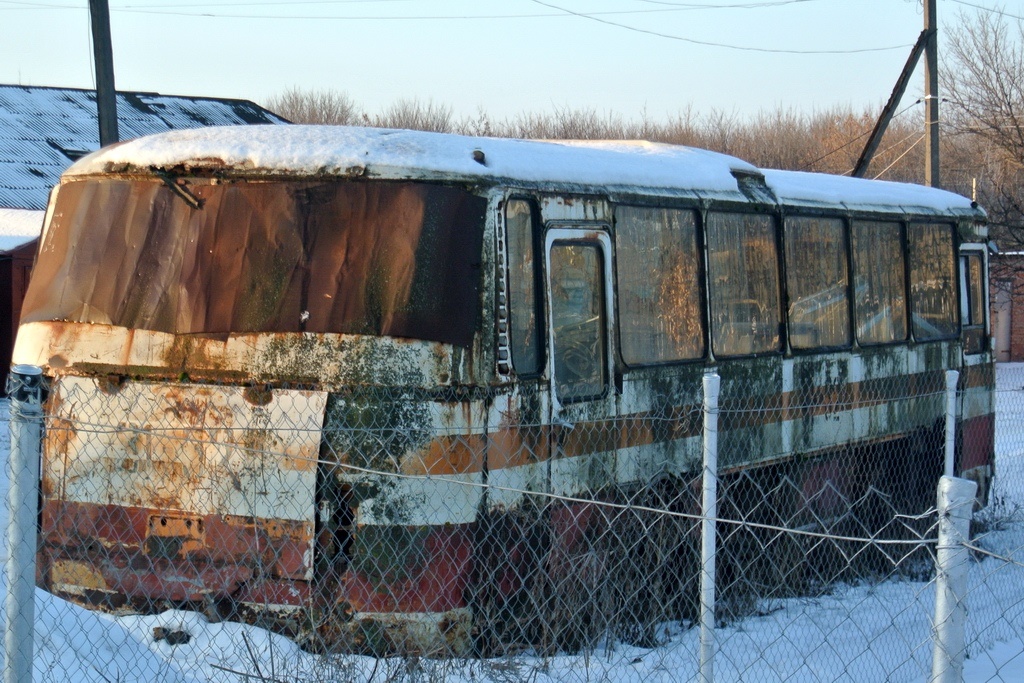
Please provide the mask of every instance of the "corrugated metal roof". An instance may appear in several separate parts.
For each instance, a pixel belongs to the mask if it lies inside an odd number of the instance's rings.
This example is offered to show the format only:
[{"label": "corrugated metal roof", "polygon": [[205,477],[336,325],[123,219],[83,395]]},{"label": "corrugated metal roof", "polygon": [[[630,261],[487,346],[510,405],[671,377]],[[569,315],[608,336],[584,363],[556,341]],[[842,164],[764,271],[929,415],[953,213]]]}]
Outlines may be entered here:
[{"label": "corrugated metal roof", "polygon": [[45,212],[5,208],[0,208],[0,254],[6,254],[38,238],[40,233]]},{"label": "corrugated metal roof", "polygon": [[[77,89],[11,85],[0,84],[0,207],[44,210],[50,188],[58,182],[60,175],[78,156],[99,149],[95,91]],[[154,93],[118,92],[118,120],[120,137],[126,139],[172,130],[217,125],[264,124],[288,123],[283,119],[250,101],[218,98],[171,96]]]}]

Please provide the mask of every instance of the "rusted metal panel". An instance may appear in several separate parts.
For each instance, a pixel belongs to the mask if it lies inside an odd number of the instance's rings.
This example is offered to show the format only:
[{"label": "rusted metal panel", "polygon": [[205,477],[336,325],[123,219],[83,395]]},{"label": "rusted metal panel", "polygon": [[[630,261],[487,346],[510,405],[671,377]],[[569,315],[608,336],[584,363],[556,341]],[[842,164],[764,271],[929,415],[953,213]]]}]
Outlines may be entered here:
[{"label": "rusted metal panel", "polygon": [[[326,392],[275,389],[254,405],[242,387],[142,383],[129,381],[113,386],[96,379],[64,376],[55,382],[49,408],[52,418],[44,445],[43,488],[45,498],[63,507],[43,517],[51,523],[45,530],[71,543],[74,538],[97,540],[103,548],[120,547],[156,560],[188,560],[266,565],[274,575],[311,579],[317,461],[326,399]],[[245,557],[258,549],[262,537],[266,547],[277,549],[273,557]]]},{"label": "rusted metal panel", "polygon": [[[458,188],[418,183],[363,183],[296,181],[282,183],[150,180],[106,179],[63,183],[24,304],[23,321],[67,320],[181,334],[219,334],[257,332],[299,332],[361,334],[413,338],[471,347],[479,317],[480,258],[486,200]],[[148,211],[134,211],[136,205],[153,207]]]},{"label": "rusted metal panel", "polygon": [[479,380],[469,356],[446,344],[416,340],[305,332],[232,334],[228,335],[182,335],[97,324],[87,325],[55,321],[21,324],[14,354],[15,362],[45,366],[56,374],[143,376],[154,379],[176,379],[184,372],[192,379],[239,383],[317,383],[325,387],[384,385],[428,389]]},{"label": "rusted metal panel", "polygon": [[326,393],[313,391],[273,390],[271,402],[260,407],[247,401],[242,388],[124,382],[113,395],[103,392],[99,380],[64,376],[54,384],[51,417],[73,423],[105,422],[112,416],[121,429],[78,430],[47,436],[44,478],[59,482],[63,500],[217,514],[313,521],[312,496]]}]

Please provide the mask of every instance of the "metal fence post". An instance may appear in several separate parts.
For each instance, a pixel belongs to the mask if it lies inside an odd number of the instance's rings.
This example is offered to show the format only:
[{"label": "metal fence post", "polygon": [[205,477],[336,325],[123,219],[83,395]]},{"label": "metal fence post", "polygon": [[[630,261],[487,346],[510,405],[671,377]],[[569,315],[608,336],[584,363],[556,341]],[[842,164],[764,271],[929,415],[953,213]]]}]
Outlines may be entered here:
[{"label": "metal fence post", "polygon": [[700,659],[698,680],[702,683],[714,683],[715,629],[716,524],[717,514],[718,404],[721,377],[715,373],[706,373],[703,378],[703,489],[701,529],[702,533],[702,558],[700,581]]},{"label": "metal fence post", "polygon": [[937,492],[938,523],[938,542],[936,556],[936,597],[933,627],[933,657],[931,683],[959,683],[962,679],[963,662],[965,651],[965,601],[969,563],[969,554],[963,543],[968,540],[970,520],[977,490],[977,482],[945,476],[940,479]]},{"label": "metal fence post", "polygon": [[6,666],[4,673],[4,683],[23,683],[31,680],[34,654],[34,622],[39,464],[42,426],[43,377],[41,367],[15,364],[9,373],[7,389],[10,400],[10,426],[11,446],[8,471],[9,475],[8,503],[9,507],[8,540],[5,652]]},{"label": "metal fence post", "polygon": [[948,477],[955,476],[954,468],[955,450],[956,402],[957,387],[959,372],[955,370],[947,370],[946,375],[946,398],[945,421],[945,458],[944,475]]}]

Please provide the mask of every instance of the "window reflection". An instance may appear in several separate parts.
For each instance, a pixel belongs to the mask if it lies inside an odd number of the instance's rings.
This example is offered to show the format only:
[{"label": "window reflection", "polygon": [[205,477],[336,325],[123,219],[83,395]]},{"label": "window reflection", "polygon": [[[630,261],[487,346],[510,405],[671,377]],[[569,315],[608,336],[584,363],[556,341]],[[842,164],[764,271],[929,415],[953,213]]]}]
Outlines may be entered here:
[{"label": "window reflection", "polygon": [[541,347],[540,329],[537,324],[537,311],[532,212],[530,204],[522,200],[511,200],[506,207],[506,224],[508,244],[510,342],[513,366],[518,374],[534,374],[540,371]]},{"label": "window reflection", "polygon": [[601,251],[599,245],[579,243],[557,242],[551,246],[550,265],[552,333],[554,348],[554,372],[557,396],[563,401],[597,396],[603,393],[606,381],[605,316]]},{"label": "window reflection", "polygon": [[769,215],[712,213],[708,215],[707,234],[711,289],[710,294],[713,347],[717,355],[743,355],[778,350],[780,341],[779,330],[780,317],[777,254],[774,222]]},{"label": "window reflection", "polygon": [[886,222],[856,221],[852,228],[852,241],[854,256],[854,276],[855,316],[858,342],[869,344],[889,343],[906,339],[907,327],[905,300],[905,264],[901,239],[900,223]]},{"label": "window reflection", "polygon": [[786,242],[787,284],[790,304],[788,313],[790,344],[795,349],[842,346],[849,344],[849,307],[847,295],[848,282],[846,245],[842,219],[798,217],[787,219],[785,232]]},{"label": "window reflection", "polygon": [[618,294],[619,328],[623,359],[630,364],[647,364],[702,357],[704,353],[703,321],[701,308],[699,255],[697,248],[695,215],[693,211],[621,206],[616,211],[616,259]]},{"label": "window reflection", "polygon": [[985,350],[985,305],[984,264],[981,252],[969,252],[961,256],[961,313],[963,328],[963,343],[965,353],[979,353]]},{"label": "window reflection", "polygon": [[957,333],[957,302],[955,284],[955,265],[952,226],[947,224],[915,224],[910,226],[908,233],[910,250],[911,274],[911,305],[914,337],[921,340],[947,338]]}]

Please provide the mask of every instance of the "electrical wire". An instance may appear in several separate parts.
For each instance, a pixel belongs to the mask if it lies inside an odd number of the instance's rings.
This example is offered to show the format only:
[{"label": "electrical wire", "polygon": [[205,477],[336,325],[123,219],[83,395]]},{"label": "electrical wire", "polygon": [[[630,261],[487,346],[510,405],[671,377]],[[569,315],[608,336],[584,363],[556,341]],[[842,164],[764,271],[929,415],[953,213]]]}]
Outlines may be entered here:
[{"label": "electrical wire", "polygon": [[[261,15],[253,14],[233,14],[208,11],[196,12],[175,11],[163,9],[146,9],[136,6],[111,8],[111,12],[193,17],[247,19],[292,20],[401,21],[450,20],[499,20],[533,18],[548,18],[566,15],[593,20],[611,26],[643,34],[704,46],[762,53],[805,55],[832,54],[853,54],[888,51],[904,49],[910,45],[901,45],[867,48],[815,50],[764,48],[701,40],[644,29],[600,18],[604,16],[617,15],[662,13],[696,9],[752,8],[811,1],[807,0],[783,0],[779,2],[746,3],[735,5],[694,5],[690,3],[657,9],[637,10],[615,10],[585,13],[579,12],[538,0],[530,0],[536,4],[555,10],[556,14],[453,15],[381,16],[294,15],[280,14]],[[3,9],[24,9],[37,8],[60,9],[85,9],[77,6],[32,2],[25,0],[0,0],[0,4],[19,6]],[[266,3],[254,3],[253,6],[277,4],[273,1]],[[234,6],[245,6],[244,2]]]},{"label": "electrical wire", "polygon": [[[557,18],[565,16],[565,12],[501,14],[430,15],[308,15],[229,13],[214,11],[180,11],[179,8],[209,8],[210,4],[187,4],[183,5],[159,5],[153,6],[131,5],[110,8],[110,12],[171,16],[239,19],[381,21],[477,20],[492,20]],[[655,9],[609,10],[577,14],[584,17],[616,15],[663,14],[698,9],[693,7],[663,7]],[[78,10],[87,8],[77,6],[15,0],[0,0],[0,4],[18,6],[0,8],[11,10],[22,9],[59,9]],[[302,3],[291,3],[275,0],[271,2],[259,3],[240,2],[214,6],[213,10],[219,7],[263,7],[298,4],[331,4],[331,0],[312,0]],[[344,0],[350,2],[407,1],[409,0]],[[716,7],[703,7],[709,9]]]},{"label": "electrical wire", "polygon": [[876,180],[878,179],[887,172],[897,163],[926,138],[926,134],[921,134],[918,139],[899,156],[895,159],[883,170],[872,178]]},{"label": "electrical wire", "polygon": [[[821,0],[776,0],[772,2],[752,2],[724,5],[667,2],[662,0],[636,0],[639,2],[673,8],[681,10],[730,9],[747,9],[768,8],[806,2],[818,2]],[[255,2],[251,0],[245,0],[241,2],[219,2],[214,7],[257,7],[283,5],[336,5],[401,2],[419,2],[423,0],[268,0],[261,2]],[[180,3],[156,5],[123,5],[119,9],[150,9],[196,7],[211,8],[211,2],[201,3]],[[643,13],[643,10],[634,10],[633,13]],[[620,13],[630,13],[630,11],[620,11]]]},{"label": "electrical wire", "polygon": [[973,3],[966,0],[948,0],[951,2],[965,6],[986,11],[1008,17],[1020,20],[1024,20],[1024,16],[1010,13],[1003,10],[985,6]]},{"label": "electrical wire", "polygon": [[[860,140],[869,136],[873,131],[869,130],[851,139],[842,145],[827,152],[823,155],[805,164],[798,170],[803,171],[809,170],[813,165],[846,148]],[[922,102],[922,100],[918,100],[892,116],[892,119],[896,119],[903,114]],[[849,172],[853,172],[851,168]]]},{"label": "electrical wire", "polygon": [[873,48],[860,48],[841,50],[808,50],[764,48],[736,45],[710,41],[706,41],[649,30],[603,19],[593,14],[581,13],[541,0],[530,0],[536,4],[563,12],[567,14],[635,32],[699,45],[762,53],[810,55],[825,54],[851,54],[897,50],[912,47],[908,44]]},{"label": "electrical wire", "polygon": [[761,1],[763,2],[752,2],[724,5],[712,5],[700,3],[686,3],[668,2],[664,0],[637,0],[649,4],[678,7],[692,10],[709,9],[752,9],[769,8],[793,4],[809,2],[816,2],[821,0],[777,0],[773,2]]}]

